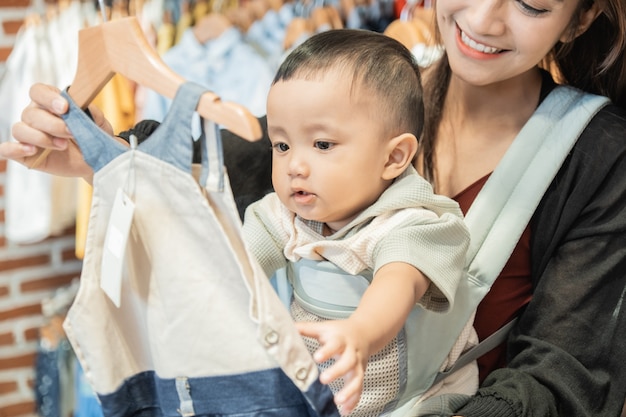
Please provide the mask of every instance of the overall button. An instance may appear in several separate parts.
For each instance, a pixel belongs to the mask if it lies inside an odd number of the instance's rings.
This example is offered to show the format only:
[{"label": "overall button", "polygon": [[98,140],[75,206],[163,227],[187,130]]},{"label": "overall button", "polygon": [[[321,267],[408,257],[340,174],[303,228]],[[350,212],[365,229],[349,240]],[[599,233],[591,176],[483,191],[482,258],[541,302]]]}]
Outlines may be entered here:
[{"label": "overall button", "polygon": [[296,375],[295,375],[298,380],[302,381],[306,380],[306,379],[308,375],[308,370],[305,368],[301,368],[297,370]]},{"label": "overall button", "polygon": [[265,336],[265,340],[269,345],[273,345],[279,342],[279,337],[278,333],[274,331],[269,331]]}]

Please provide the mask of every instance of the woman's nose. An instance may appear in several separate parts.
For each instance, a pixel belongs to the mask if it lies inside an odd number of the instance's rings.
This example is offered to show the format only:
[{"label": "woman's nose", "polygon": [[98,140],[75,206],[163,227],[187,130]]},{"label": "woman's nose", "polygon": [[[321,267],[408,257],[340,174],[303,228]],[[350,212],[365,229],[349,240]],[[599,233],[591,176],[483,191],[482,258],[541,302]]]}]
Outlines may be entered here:
[{"label": "woman's nose", "polygon": [[466,24],[468,25],[467,30],[471,31],[470,35],[496,36],[504,34],[506,29],[506,18],[507,8],[511,0],[472,0],[468,11]]}]

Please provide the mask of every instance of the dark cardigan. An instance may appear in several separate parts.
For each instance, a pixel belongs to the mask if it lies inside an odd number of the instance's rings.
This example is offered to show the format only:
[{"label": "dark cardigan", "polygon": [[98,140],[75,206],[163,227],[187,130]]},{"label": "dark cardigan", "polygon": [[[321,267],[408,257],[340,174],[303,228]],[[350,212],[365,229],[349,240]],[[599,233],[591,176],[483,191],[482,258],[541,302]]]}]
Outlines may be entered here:
[{"label": "dark cardigan", "polygon": [[600,111],[585,130],[544,196],[531,221],[531,274],[534,296],[507,340],[508,367],[491,372],[476,395],[458,414],[469,417],[546,416],[598,417],[619,416],[626,397],[626,230],[626,111],[611,106]]}]

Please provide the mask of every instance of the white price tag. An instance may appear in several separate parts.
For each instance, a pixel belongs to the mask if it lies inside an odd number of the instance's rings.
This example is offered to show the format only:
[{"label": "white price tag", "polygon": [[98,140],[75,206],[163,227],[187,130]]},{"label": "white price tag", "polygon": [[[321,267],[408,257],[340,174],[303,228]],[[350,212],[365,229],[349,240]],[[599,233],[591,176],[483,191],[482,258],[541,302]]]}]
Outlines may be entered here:
[{"label": "white price tag", "polygon": [[106,234],[103,253],[101,269],[101,279],[100,284],[102,289],[117,307],[120,307],[125,253],[131,227],[135,205],[133,201],[120,189],[118,189],[109,221]]}]

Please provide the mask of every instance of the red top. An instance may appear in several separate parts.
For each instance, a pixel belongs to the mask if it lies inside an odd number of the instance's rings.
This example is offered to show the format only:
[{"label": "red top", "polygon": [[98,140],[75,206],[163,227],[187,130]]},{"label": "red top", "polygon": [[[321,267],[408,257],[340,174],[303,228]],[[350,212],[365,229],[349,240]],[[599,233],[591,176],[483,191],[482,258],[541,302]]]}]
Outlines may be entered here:
[{"label": "red top", "polygon": [[[530,228],[526,227],[518,243],[500,275],[493,284],[490,291],[481,302],[477,309],[474,325],[481,341],[490,335],[513,318],[524,305],[529,302],[532,296],[532,286],[530,276]],[[504,343],[478,359],[480,383],[492,370],[506,366],[506,347]],[[471,185],[454,197],[459,204],[463,213],[466,214],[471,205],[489,177],[489,173]]]}]

